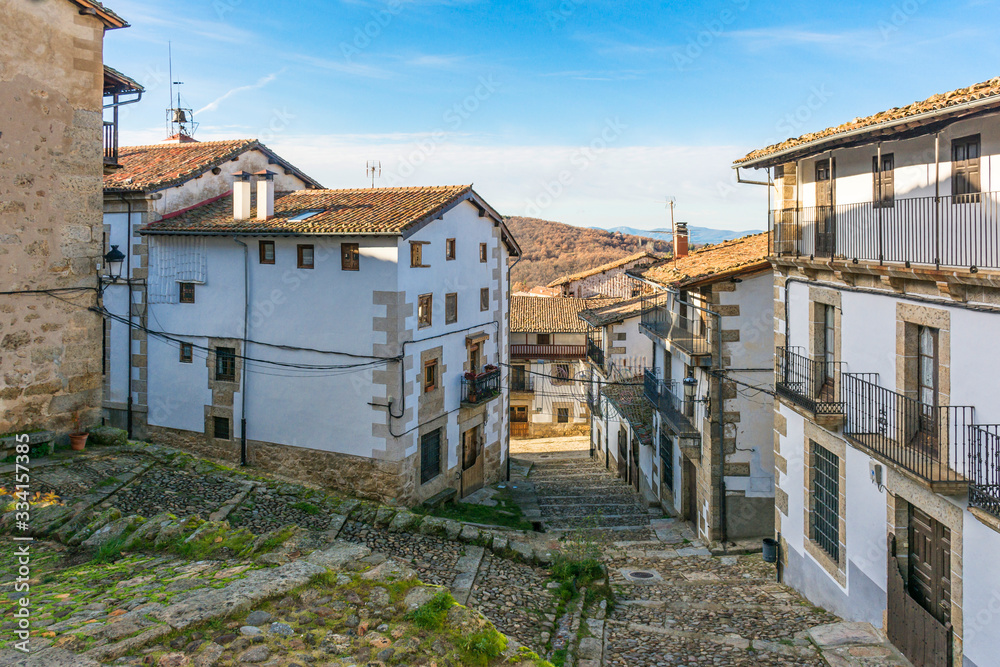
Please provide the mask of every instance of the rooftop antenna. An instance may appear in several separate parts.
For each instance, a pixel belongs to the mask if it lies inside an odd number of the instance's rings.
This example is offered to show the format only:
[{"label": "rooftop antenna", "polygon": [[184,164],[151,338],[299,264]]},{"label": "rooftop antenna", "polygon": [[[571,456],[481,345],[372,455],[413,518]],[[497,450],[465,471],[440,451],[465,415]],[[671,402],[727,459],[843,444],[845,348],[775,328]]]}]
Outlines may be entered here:
[{"label": "rooftop antenna", "polygon": [[672,252],[673,263],[676,263],[677,256],[676,249],[676,224],[674,218],[674,210],[676,199],[674,196],[666,195],[666,202],[667,206],[670,210],[671,226]]},{"label": "rooftop antenna", "polygon": [[168,40],[169,105],[166,113],[166,123],[168,138],[184,136],[192,137],[199,124],[193,120],[193,109],[182,107],[180,91],[178,90],[176,101],[176,106],[174,106],[173,87],[183,85],[183,81],[174,81],[172,73],[172,46]]},{"label": "rooftop antenna", "polygon": [[366,163],[366,176],[371,178],[371,187],[375,188],[375,179],[381,176],[381,162],[378,160],[371,160]]}]

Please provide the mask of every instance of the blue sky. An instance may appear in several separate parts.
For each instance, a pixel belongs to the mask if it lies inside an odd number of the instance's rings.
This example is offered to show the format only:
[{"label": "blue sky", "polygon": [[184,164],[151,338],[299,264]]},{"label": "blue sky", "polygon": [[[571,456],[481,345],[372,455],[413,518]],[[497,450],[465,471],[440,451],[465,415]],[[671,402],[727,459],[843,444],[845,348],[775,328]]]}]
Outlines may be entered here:
[{"label": "blue sky", "polygon": [[995,38],[1000,12],[996,2],[981,0],[814,3],[747,0],[660,3],[571,0],[484,3],[471,0],[301,0],[107,0],[133,27],[107,34],[105,61],[146,84],[147,94],[123,116],[123,143],[154,143],[165,137],[164,110],[168,106],[167,41],[172,41],[174,73],[186,105],[196,110],[199,140],[256,136],[328,187],[365,187],[365,161],[382,161],[381,185],[424,185],[474,182],[479,193],[504,214],[534,216],[584,226],[656,228],[668,223],[665,196],[676,197],[678,218],[700,226],[737,229],[763,228],[766,223],[766,192],[758,186],[736,185],[730,162],[755,148],[999,75],[1000,46]]}]

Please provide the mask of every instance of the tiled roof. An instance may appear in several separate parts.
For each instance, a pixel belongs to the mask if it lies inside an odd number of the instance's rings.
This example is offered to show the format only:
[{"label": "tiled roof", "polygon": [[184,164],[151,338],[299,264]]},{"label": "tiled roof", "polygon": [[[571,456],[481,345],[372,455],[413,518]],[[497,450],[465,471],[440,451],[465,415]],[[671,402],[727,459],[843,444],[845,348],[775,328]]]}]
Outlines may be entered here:
[{"label": "tiled roof", "polygon": [[104,64],[104,96],[109,95],[144,91],[143,86],[130,77]]},{"label": "tiled roof", "polygon": [[644,300],[642,296],[629,299],[601,307],[580,311],[579,318],[596,327],[618,322],[641,314]]},{"label": "tiled roof", "polygon": [[588,325],[577,316],[582,310],[595,308],[619,301],[611,298],[598,298],[588,299],[530,296],[512,296],[510,303],[510,331],[518,333],[587,333]]},{"label": "tiled roof", "polygon": [[661,255],[643,251],[602,265],[573,274],[561,277],[549,283],[547,287],[554,287],[592,276],[606,271],[624,266],[632,262],[646,258],[657,260],[662,259]]},{"label": "tiled roof", "polygon": [[604,386],[601,393],[612,403],[617,411],[628,421],[639,440],[644,445],[649,446],[653,445],[653,411],[652,404],[644,397],[642,377],[637,376],[620,380],[621,384],[611,384]]},{"label": "tiled roof", "polygon": [[70,2],[84,9],[93,10],[98,18],[99,18],[111,29],[129,27],[129,23],[121,17],[97,0],[70,0]]},{"label": "tiled roof", "polygon": [[[276,194],[273,217],[266,220],[257,220],[253,209],[251,219],[237,221],[233,217],[232,196],[224,196],[171,217],[167,217],[144,227],[143,231],[151,233],[288,234],[357,234],[399,234],[412,224],[437,215],[454,202],[473,193],[471,184],[458,186],[323,190],[303,190]],[[305,220],[293,221],[289,219],[308,211],[321,211]]]},{"label": "tiled roof", "polygon": [[708,281],[715,277],[729,276],[735,274],[752,272],[769,266],[768,257],[768,233],[765,232],[732,240],[702,248],[676,260],[666,260],[644,269],[630,271],[630,273],[665,286],[683,286]]},{"label": "tiled roof", "polygon": [[[809,133],[786,141],[753,151],[735,162],[736,165],[755,162],[774,154],[799,147],[810,147],[819,151],[823,145],[839,138],[846,134],[867,129],[874,131],[877,126],[891,124],[909,119],[916,121],[918,116],[928,116],[935,117],[957,111],[956,107],[978,101],[988,104],[990,99],[995,98],[996,106],[1000,106],[1000,76],[968,87],[941,94],[934,95],[926,99],[861,118],[856,118],[849,122],[817,132]],[[906,122],[906,130],[911,125]]]},{"label": "tiled roof", "polygon": [[157,144],[142,146],[120,147],[118,157],[119,169],[104,177],[104,189],[114,191],[143,191],[159,189],[178,184],[225,163],[247,151],[260,150],[311,185],[319,188],[319,184],[280,158],[256,139],[239,139],[235,140]]}]

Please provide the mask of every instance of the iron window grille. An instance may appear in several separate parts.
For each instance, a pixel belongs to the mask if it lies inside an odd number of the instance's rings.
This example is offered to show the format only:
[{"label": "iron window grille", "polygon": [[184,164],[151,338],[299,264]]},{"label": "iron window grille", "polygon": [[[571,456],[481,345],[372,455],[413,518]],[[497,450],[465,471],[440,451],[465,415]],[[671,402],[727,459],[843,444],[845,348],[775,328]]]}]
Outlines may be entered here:
[{"label": "iron window grille", "polygon": [[181,303],[195,303],[195,283],[183,282],[179,284],[179,299]]},{"label": "iron window grille", "polygon": [[230,439],[229,430],[229,419],[224,417],[213,417],[213,434],[215,439]]},{"label": "iron window grille", "polygon": [[235,348],[221,347],[216,349],[216,361],[215,365],[216,375],[216,380],[232,382],[236,381],[236,355]]},{"label": "iron window grille", "polygon": [[839,562],[839,472],[840,462],[836,454],[814,443],[811,442],[813,475],[811,487],[812,503],[810,517],[811,539],[823,549],[835,562]]}]

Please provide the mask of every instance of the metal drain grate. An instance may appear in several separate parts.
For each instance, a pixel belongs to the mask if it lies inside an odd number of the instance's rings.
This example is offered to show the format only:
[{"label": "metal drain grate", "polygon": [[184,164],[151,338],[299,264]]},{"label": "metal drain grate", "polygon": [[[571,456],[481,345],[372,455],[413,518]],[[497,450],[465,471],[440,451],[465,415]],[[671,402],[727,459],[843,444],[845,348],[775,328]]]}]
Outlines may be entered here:
[{"label": "metal drain grate", "polygon": [[651,579],[655,576],[653,573],[644,571],[634,571],[630,572],[628,576],[635,579]]}]

